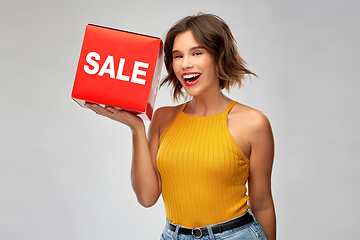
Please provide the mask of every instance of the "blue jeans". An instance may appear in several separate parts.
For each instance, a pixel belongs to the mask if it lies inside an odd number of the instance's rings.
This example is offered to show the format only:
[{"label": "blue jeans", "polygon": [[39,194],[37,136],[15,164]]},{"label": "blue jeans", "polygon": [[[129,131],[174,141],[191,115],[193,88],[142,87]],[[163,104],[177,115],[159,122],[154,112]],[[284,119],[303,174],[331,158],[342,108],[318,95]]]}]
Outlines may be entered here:
[{"label": "blue jeans", "polygon": [[[253,214],[249,211],[253,216],[255,220],[252,222],[242,226],[235,228],[219,233],[213,234],[211,229],[212,225],[208,226],[207,227],[209,234],[198,239],[203,240],[207,239],[214,240],[220,240],[224,239],[229,240],[267,240],[261,226],[256,220]],[[178,229],[182,226],[178,225],[174,225],[177,227],[175,231],[172,231],[165,226],[165,228],[161,236],[160,240],[194,240],[195,238],[190,235],[179,234]],[[170,221],[167,218],[166,221]]]}]

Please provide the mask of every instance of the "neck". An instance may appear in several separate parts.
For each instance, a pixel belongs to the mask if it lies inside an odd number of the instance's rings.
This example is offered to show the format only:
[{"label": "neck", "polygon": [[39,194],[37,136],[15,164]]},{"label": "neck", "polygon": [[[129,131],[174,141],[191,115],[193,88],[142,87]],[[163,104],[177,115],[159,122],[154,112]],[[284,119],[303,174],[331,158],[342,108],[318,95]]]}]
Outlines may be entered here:
[{"label": "neck", "polygon": [[223,95],[224,94],[220,91],[219,90],[219,94],[203,96],[194,96],[190,102],[189,102],[184,111],[186,113],[190,115],[197,116],[207,116],[217,114],[223,112],[231,101],[232,100]]}]

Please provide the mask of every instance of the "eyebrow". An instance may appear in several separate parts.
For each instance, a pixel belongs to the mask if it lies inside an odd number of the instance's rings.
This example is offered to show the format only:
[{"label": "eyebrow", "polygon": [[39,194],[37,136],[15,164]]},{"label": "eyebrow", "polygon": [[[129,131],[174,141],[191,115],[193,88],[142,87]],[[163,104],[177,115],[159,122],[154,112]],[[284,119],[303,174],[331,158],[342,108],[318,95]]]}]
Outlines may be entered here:
[{"label": "eyebrow", "polygon": [[[200,46],[197,46],[193,47],[189,50],[191,51],[199,49],[206,49],[204,47]],[[173,54],[180,52],[180,51],[175,49],[175,50],[172,51],[172,55]]]}]

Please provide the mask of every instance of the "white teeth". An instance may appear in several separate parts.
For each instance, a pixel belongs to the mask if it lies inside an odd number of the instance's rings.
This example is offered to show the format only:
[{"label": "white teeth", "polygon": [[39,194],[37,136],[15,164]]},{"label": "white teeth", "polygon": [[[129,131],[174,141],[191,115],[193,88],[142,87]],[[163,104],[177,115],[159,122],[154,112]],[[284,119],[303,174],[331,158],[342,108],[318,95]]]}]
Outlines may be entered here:
[{"label": "white teeth", "polygon": [[184,80],[185,79],[188,79],[196,77],[200,75],[201,74],[190,74],[186,75],[183,75]]}]

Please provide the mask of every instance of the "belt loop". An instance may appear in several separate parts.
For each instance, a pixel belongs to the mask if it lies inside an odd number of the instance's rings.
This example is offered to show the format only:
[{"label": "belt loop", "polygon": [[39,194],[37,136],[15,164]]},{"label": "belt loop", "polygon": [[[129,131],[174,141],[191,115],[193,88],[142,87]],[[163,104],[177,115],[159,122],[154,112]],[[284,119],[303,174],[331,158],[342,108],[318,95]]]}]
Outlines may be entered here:
[{"label": "belt loop", "polygon": [[215,238],[213,234],[212,227],[211,226],[207,226],[207,229],[209,234],[210,240],[215,240]]},{"label": "belt loop", "polygon": [[178,240],[178,234],[180,226],[181,225],[176,225],[176,230],[175,228],[173,240]]},{"label": "belt loop", "polygon": [[220,224],[218,224],[220,234],[223,230],[222,229],[222,225]]}]

